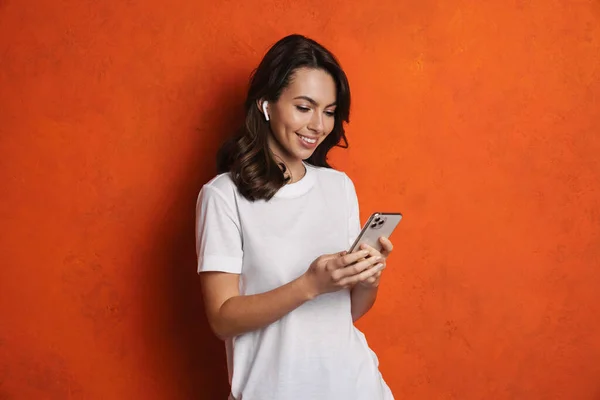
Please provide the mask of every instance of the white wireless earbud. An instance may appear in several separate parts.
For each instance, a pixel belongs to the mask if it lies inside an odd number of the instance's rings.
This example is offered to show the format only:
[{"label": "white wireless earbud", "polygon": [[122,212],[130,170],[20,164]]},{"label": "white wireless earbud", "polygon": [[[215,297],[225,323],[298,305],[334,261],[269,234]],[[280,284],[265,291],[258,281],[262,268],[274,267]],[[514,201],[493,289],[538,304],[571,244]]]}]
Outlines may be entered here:
[{"label": "white wireless earbud", "polygon": [[263,112],[265,117],[266,121],[269,121],[269,116],[267,110],[268,101],[264,101],[262,105]]}]

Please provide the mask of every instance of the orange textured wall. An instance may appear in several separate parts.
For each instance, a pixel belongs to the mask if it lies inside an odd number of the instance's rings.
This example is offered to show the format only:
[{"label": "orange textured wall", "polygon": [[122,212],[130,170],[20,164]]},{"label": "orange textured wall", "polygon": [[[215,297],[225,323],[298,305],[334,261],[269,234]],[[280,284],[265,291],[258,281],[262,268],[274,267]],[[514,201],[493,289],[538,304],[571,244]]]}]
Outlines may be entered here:
[{"label": "orange textured wall", "polygon": [[600,399],[600,3],[596,1],[341,1],[148,1],[104,2],[77,0],[1,1],[0,9],[0,399],[225,399],[227,386],[223,347],[208,331],[194,268],[193,222],[196,192],[214,173],[214,151],[238,117],[247,78],[270,44],[286,34],[298,31],[318,39],[337,53],[349,75],[354,98],[349,151],[335,151],[331,161],[355,179],[364,218],[373,210],[401,210],[406,216],[394,238],[397,249],[386,272],[378,304],[359,324],[380,357],[382,371],[398,399]]}]

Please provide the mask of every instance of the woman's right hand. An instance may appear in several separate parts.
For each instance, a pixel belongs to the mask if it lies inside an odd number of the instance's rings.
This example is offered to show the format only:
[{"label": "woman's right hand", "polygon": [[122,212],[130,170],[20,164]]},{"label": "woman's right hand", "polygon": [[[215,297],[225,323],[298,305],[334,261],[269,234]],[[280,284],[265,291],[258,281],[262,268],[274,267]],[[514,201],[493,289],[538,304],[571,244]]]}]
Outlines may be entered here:
[{"label": "woman's right hand", "polygon": [[354,286],[354,285],[367,279],[376,274],[383,268],[383,257],[368,257],[369,251],[363,250],[348,254],[345,252],[340,253],[323,255],[314,260],[308,269],[302,277],[306,288],[311,297],[315,297],[322,294],[336,291]]}]

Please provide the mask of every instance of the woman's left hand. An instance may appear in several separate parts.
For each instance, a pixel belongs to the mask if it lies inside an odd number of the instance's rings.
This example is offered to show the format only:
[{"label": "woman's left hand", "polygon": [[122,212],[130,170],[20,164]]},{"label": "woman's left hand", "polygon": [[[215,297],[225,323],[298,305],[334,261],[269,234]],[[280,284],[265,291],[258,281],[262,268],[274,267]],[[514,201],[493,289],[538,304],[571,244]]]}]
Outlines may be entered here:
[{"label": "woman's left hand", "polygon": [[368,250],[370,254],[366,257],[376,257],[380,256],[383,257],[383,266],[382,270],[365,280],[358,283],[359,286],[370,288],[375,288],[379,286],[380,278],[382,273],[386,266],[386,260],[389,256],[393,249],[393,245],[391,241],[386,237],[382,236],[379,240],[382,246],[382,251],[380,252],[371,246],[364,244],[360,246],[361,250]]}]

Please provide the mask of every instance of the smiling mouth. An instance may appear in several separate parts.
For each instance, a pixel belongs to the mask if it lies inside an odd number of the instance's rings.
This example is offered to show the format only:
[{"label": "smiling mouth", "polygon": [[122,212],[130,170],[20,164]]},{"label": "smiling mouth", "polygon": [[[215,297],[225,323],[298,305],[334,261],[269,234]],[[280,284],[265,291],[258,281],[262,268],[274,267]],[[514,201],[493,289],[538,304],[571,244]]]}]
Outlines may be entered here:
[{"label": "smiling mouth", "polygon": [[317,140],[316,138],[311,138],[298,134],[297,134],[301,139],[302,140],[309,144],[314,144],[318,141]]}]

